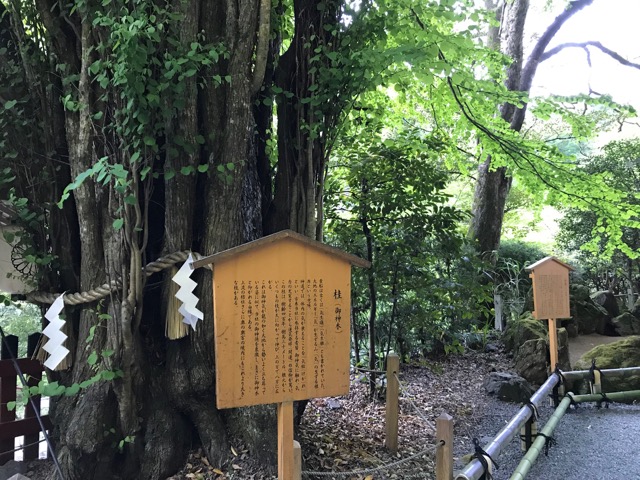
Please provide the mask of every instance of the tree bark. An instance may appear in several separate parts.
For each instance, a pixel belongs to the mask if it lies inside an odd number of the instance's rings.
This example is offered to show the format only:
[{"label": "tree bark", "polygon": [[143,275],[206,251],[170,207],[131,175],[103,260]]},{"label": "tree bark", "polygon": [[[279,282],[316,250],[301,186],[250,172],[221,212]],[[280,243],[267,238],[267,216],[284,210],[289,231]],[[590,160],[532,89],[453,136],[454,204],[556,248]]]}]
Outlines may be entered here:
[{"label": "tree bark", "polygon": [[[525,64],[523,57],[523,41],[524,27],[529,4],[529,0],[516,0],[505,3],[503,8],[490,0],[486,4],[495,7],[497,17],[501,22],[500,45],[495,45],[495,31],[491,31],[489,37],[492,47],[497,48],[513,59],[508,69],[505,84],[509,90],[529,93],[538,66],[549,43],[565,22],[580,10],[591,4],[594,0],[577,0],[570,2],[567,8],[556,17],[536,43]],[[479,166],[472,209],[472,218],[469,231],[469,237],[476,241],[479,252],[487,258],[491,259],[499,246],[506,201],[510,190],[512,181],[506,168],[492,168],[490,156]],[[527,107],[526,103],[521,107],[507,103],[501,106],[500,115],[509,125],[510,129],[518,132],[522,129]]]},{"label": "tree bark", "polygon": [[315,0],[294,0],[295,33],[290,46],[280,59],[275,75],[275,83],[284,92],[277,97],[278,129],[278,159],[274,187],[274,194],[265,219],[265,233],[271,233],[284,229],[291,229],[312,238],[321,239],[321,231],[318,222],[321,218],[323,180],[326,160],[326,136],[311,134],[320,126],[332,121],[321,113],[319,108],[308,101],[314,96],[314,90],[317,86],[314,70],[318,68],[318,61],[314,64],[311,59],[319,48],[326,47],[330,41],[330,33],[323,27],[337,24],[339,2],[333,0],[322,2]]},{"label": "tree bark", "polygon": [[[65,384],[80,383],[95,374],[87,360],[91,351],[115,350],[100,368],[120,369],[122,378],[93,385],[78,395],[56,399],[52,407],[58,456],[66,479],[109,479],[114,477],[148,479],[167,478],[183,465],[195,437],[212,464],[221,465],[229,455],[227,432],[243,437],[248,444],[273,454],[275,417],[268,408],[239,413],[216,411],[211,284],[210,272],[197,272],[199,304],[206,317],[189,337],[171,342],[164,337],[165,306],[160,302],[158,283],[171,282],[169,275],[157,274],[143,293],[142,264],[161,255],[187,249],[210,254],[254,239],[262,234],[259,181],[255,157],[252,105],[256,79],[252,58],[256,50],[259,2],[252,0],[193,0],[175,5],[182,19],[176,28],[179,42],[187,46],[195,42],[223,42],[229,57],[210,68],[227,80],[220,86],[209,83],[211,76],[184,78],[184,106],[163,128],[164,138],[156,139],[170,145],[178,139],[195,146],[200,135],[206,139],[205,146],[176,154],[149,155],[144,161],[165,173],[155,180],[142,180],[139,171],[132,167],[130,193],[138,196],[139,204],[130,205],[110,186],[98,185],[91,177],[76,188],[62,210],[51,210],[52,238],[47,243],[63,264],[58,275],[50,275],[48,288],[57,291],[86,291],[119,276],[124,287],[105,301],[67,309],[67,319],[76,328],[75,361],[71,370],[51,375]],[[71,13],[58,3],[37,0],[37,6],[46,29],[48,46],[63,67],[63,78],[77,78],[66,82],[63,91],[41,89],[35,103],[46,104],[54,97],[51,117],[62,121],[51,129],[44,157],[54,160],[53,153],[68,160],[69,167],[56,168],[56,181],[40,201],[57,202],[65,185],[93,166],[96,160],[107,155],[109,164],[128,165],[127,147],[119,133],[101,128],[94,115],[99,108],[108,116],[123,104],[118,91],[103,92],[90,77],[89,68],[100,53],[95,48],[106,33],[93,25],[90,11]],[[182,175],[181,169],[208,164],[210,175]],[[78,108],[63,111],[58,99],[68,94],[77,100]],[[233,175],[216,175],[218,166],[233,164]],[[124,227],[114,231],[113,219],[124,218]],[[133,438],[120,449],[113,446],[126,437]],[[98,320],[98,312],[110,314],[109,320]],[[96,325],[92,342],[86,343]]]}]

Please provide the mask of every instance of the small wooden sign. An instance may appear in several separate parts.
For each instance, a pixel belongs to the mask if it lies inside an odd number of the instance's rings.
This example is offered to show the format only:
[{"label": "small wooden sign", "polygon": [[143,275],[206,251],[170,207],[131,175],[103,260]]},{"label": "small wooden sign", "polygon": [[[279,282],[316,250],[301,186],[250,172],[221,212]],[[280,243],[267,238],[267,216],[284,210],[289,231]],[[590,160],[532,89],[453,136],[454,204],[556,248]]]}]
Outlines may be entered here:
[{"label": "small wooden sign", "polygon": [[526,268],[531,271],[531,276],[533,284],[534,310],[532,313],[535,319],[557,319],[570,317],[569,290],[569,273],[573,268],[554,257],[550,256],[543,259]]},{"label": "small wooden sign", "polygon": [[533,284],[534,308],[532,315],[537,319],[548,319],[550,359],[550,367],[552,372],[557,367],[558,361],[557,318],[570,318],[569,272],[574,268],[551,256],[543,259],[526,268],[531,271],[531,276]]},{"label": "small wooden sign", "polygon": [[195,262],[194,268],[213,262],[213,280],[217,408],[226,408],[292,401],[320,397],[345,395],[349,389],[351,264],[368,268],[369,262],[290,231],[283,231]]}]

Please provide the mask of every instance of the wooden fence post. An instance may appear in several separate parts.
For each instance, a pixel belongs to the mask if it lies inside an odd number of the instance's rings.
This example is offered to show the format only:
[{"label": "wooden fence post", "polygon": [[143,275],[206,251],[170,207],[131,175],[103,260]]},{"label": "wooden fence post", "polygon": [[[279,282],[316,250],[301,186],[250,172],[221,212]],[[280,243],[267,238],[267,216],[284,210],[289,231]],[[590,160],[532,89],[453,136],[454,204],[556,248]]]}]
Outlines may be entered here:
[{"label": "wooden fence post", "polygon": [[386,428],[385,445],[392,453],[396,453],[398,449],[398,404],[399,386],[397,378],[399,371],[399,357],[395,354],[389,354],[387,357],[387,364],[386,377],[387,381],[386,402],[386,409],[385,424]]},{"label": "wooden fence post", "polygon": [[[11,410],[7,409],[7,403],[16,401],[16,397],[17,375],[14,370],[12,375],[0,377],[0,424],[12,422],[15,420],[15,409]],[[0,347],[0,360],[9,360],[12,356],[17,359],[18,341],[18,337],[13,335],[5,336],[6,343],[2,341]],[[4,464],[8,461],[14,459],[14,438],[0,440],[0,465]]]},{"label": "wooden fence post", "polygon": [[301,480],[302,466],[301,447],[299,442],[294,440],[293,455],[294,470],[293,473],[293,480]]},{"label": "wooden fence post", "polygon": [[495,313],[494,328],[499,331],[503,331],[504,327],[503,318],[503,306],[504,304],[502,296],[498,294],[494,294],[494,309]]},{"label": "wooden fence post", "polygon": [[436,480],[453,480],[453,417],[444,412],[436,419],[436,439],[439,444],[436,450]]}]

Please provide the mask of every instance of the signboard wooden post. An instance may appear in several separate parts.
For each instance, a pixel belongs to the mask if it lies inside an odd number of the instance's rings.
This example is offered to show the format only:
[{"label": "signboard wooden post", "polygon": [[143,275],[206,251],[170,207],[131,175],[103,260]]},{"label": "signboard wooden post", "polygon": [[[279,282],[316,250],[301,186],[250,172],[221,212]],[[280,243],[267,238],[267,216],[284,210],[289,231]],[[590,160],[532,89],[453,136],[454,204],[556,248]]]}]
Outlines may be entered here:
[{"label": "signboard wooden post", "polygon": [[533,284],[534,308],[532,314],[537,320],[548,319],[550,351],[550,369],[554,370],[558,362],[557,318],[570,318],[569,289],[569,273],[574,268],[551,256],[543,259],[526,268],[531,271],[531,276]]},{"label": "signboard wooden post", "polygon": [[291,231],[286,230],[193,262],[195,268],[213,263],[213,290],[216,370],[216,402],[219,409],[273,403],[278,403],[278,459],[280,480],[290,480],[293,473],[293,401],[319,397],[345,395],[349,388],[351,266],[370,267],[369,262]]}]

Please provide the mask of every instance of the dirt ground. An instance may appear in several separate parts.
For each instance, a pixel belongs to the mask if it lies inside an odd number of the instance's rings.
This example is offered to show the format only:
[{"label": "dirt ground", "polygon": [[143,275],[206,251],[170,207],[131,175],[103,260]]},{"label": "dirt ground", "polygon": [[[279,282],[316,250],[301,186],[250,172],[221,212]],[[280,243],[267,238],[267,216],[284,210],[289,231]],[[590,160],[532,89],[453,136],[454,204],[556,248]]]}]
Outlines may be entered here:
[{"label": "dirt ground", "polygon": [[582,355],[596,346],[603,344],[608,344],[619,340],[623,337],[617,337],[605,336],[597,334],[591,334],[587,335],[580,335],[574,338],[569,338],[569,352],[570,360],[572,367]]}]

